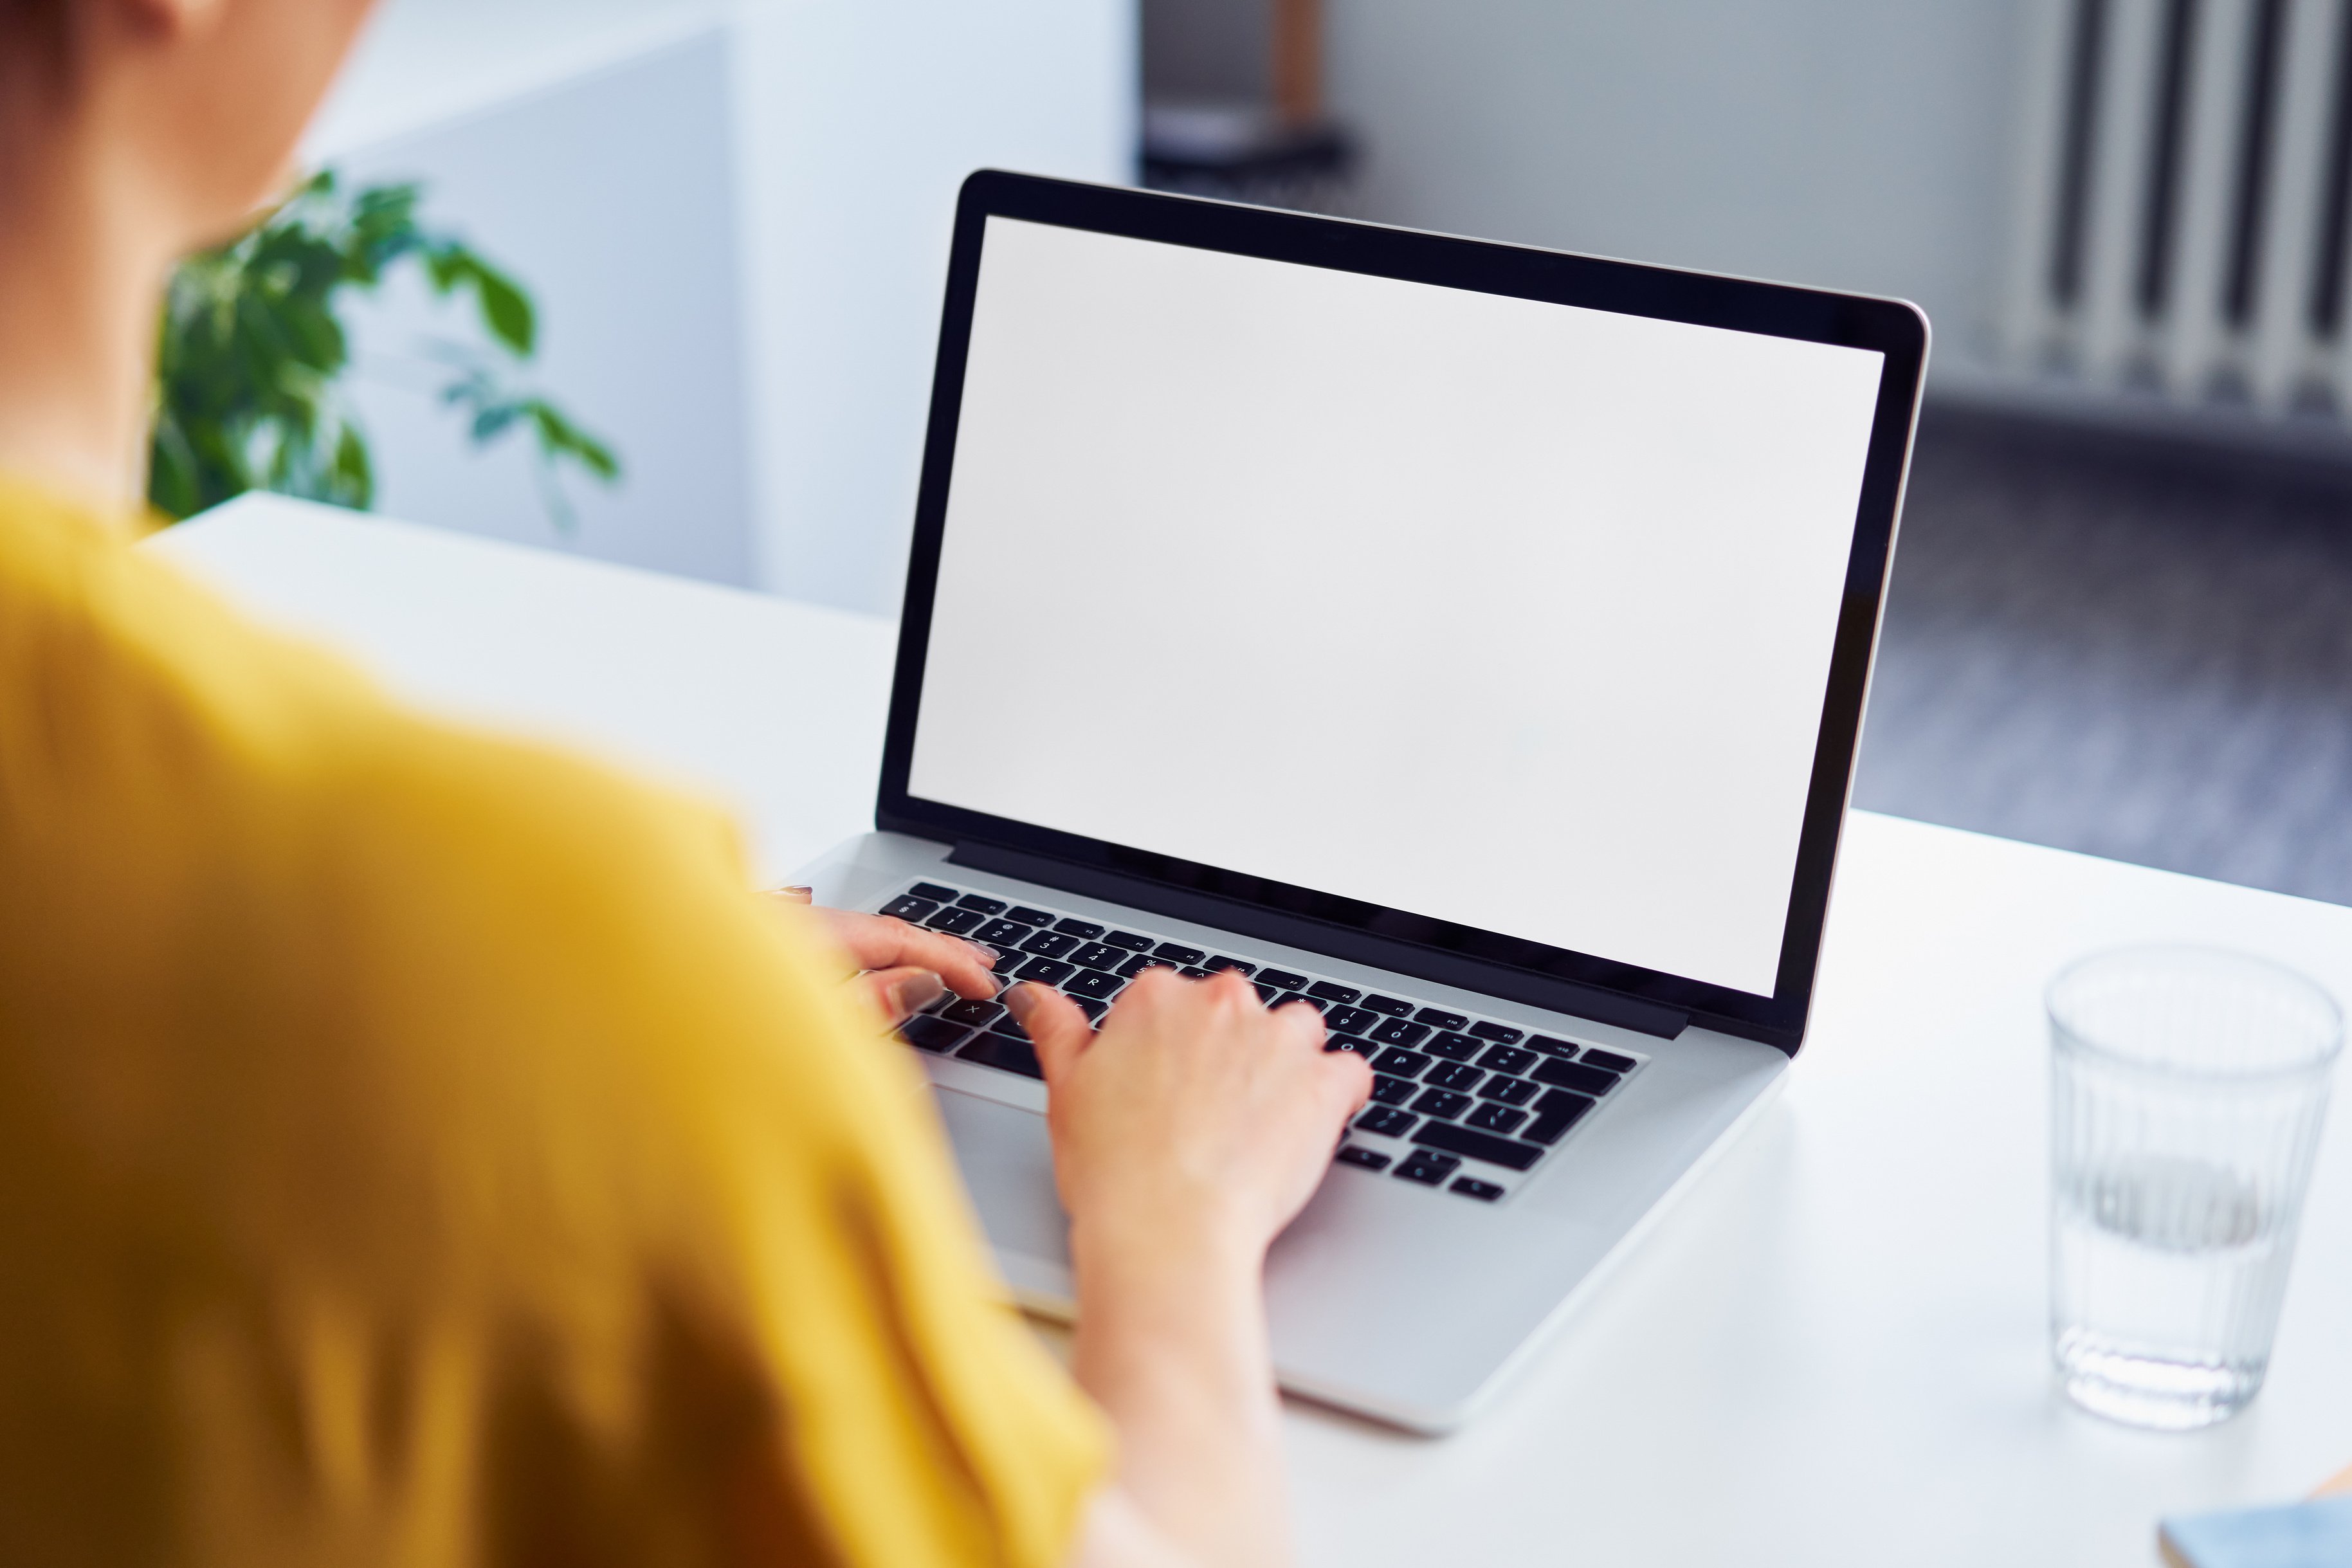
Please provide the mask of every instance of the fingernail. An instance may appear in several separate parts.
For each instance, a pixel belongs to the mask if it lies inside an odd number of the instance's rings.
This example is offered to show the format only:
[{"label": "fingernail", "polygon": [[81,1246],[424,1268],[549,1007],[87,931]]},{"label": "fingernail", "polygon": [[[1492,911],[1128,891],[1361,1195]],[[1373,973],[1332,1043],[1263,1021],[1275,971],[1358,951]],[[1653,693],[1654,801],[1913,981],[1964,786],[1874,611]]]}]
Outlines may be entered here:
[{"label": "fingernail", "polygon": [[1016,1020],[1025,1022],[1035,1005],[1030,983],[1023,982],[1009,988],[1003,994],[1003,1003]]},{"label": "fingernail", "polygon": [[992,966],[1002,956],[998,951],[985,944],[967,939],[961,939]]},{"label": "fingernail", "polygon": [[934,973],[924,972],[901,980],[893,989],[894,1005],[900,1016],[910,1016],[934,1002],[945,994],[947,988],[941,979]]},{"label": "fingernail", "polygon": [[806,904],[813,903],[814,896],[813,888],[803,885],[791,885],[770,889],[771,896],[790,902]]}]

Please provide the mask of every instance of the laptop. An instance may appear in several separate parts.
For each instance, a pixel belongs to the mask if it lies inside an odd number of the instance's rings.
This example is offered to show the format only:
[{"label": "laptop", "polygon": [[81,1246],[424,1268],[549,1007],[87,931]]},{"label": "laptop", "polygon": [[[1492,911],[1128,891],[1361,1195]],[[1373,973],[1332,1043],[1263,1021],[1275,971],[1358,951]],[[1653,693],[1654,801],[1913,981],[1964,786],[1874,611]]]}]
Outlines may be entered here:
[{"label": "laptop", "polygon": [[[1313,1200],[1271,1250],[1266,1286],[1277,1374],[1289,1391],[1421,1432],[1456,1426],[1596,1288],[1610,1262],[1768,1103],[1803,1041],[1928,344],[1926,319],[1905,303],[1202,200],[982,171],[960,195],[877,811],[877,826],[801,875],[824,903],[887,912],[999,948],[1003,969],[1062,990],[1098,1017],[1146,967],[1247,973],[1269,1005],[1302,998],[1323,1013],[1333,1047],[1367,1055],[1376,1084]],[[1026,1308],[1066,1317],[1073,1289],[1034,1051],[999,1004],[948,998],[906,1024],[1003,1273]]]}]

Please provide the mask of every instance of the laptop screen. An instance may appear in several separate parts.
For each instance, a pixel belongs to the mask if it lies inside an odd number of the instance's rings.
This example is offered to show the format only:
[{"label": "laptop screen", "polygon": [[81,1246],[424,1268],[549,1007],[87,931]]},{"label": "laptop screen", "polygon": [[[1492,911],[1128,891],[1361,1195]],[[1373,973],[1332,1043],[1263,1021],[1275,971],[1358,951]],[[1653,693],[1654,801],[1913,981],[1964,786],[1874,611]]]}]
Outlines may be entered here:
[{"label": "laptop screen", "polygon": [[986,218],[908,780],[909,795],[1765,996],[1773,994],[1885,355],[1876,352],[1336,270],[992,216]]}]

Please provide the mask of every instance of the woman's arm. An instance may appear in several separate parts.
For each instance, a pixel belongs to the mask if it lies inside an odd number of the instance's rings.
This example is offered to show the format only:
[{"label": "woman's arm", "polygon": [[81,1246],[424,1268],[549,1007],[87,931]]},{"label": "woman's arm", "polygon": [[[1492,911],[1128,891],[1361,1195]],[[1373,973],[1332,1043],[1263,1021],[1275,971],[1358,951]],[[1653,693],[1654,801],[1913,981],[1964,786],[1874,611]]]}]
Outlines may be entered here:
[{"label": "woman's arm", "polygon": [[1048,1084],[1057,1183],[1068,1215],[1078,1302],[1076,1376],[1113,1421],[1121,1450],[1115,1486],[1097,1501],[1077,1556],[1086,1566],[1130,1563],[1277,1564],[1289,1557],[1276,1400],[1265,1319],[1262,1274],[1265,1247],[1313,1194],[1348,1119],[1366,1100],[1370,1074],[1360,1056],[1325,1052],[1323,1024],[1310,1007],[1264,1010],[1252,985],[1235,973],[1196,983],[1154,969],[1132,984],[1096,1033],[1075,1005],[1044,986],[1018,985],[1005,998],[1034,1039]]},{"label": "woman's arm", "polygon": [[[1263,1309],[1265,1250],[1315,1191],[1348,1118],[1366,1100],[1370,1073],[1354,1053],[1325,1053],[1322,1020],[1307,1006],[1266,1012],[1249,983],[1232,973],[1201,983],[1151,969],[1124,991],[1097,1035],[1081,1010],[1049,987],[1018,984],[1003,996],[1034,1038],[1047,1082],[1057,1184],[1067,1214],[1079,1306],[1075,1374],[1115,1426],[1121,1455],[1115,1482],[1094,1503],[1076,1560],[1084,1568],[1169,1564],[1276,1564],[1288,1558],[1276,1398]],[[989,950],[894,920],[821,909],[816,911],[853,959],[886,1016],[902,1016],[950,986],[962,995],[990,994]],[[779,894],[805,902],[804,889]]]}]

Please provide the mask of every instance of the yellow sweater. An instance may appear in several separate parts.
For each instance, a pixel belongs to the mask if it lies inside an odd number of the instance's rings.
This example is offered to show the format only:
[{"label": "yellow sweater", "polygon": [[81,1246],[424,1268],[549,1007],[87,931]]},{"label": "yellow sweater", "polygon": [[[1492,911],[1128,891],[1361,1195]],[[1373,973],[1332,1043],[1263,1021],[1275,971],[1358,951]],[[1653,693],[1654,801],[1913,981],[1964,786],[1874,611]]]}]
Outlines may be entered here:
[{"label": "yellow sweater", "polygon": [[402,711],[338,660],[250,626],[101,521],[26,489],[0,484],[0,1563],[35,1564],[351,1564],[1055,1563],[1107,1459],[1103,1425],[1002,1300],[914,1072],[839,983],[840,961],[809,921],[754,902],[725,824],[709,813],[551,751],[468,732]]}]

